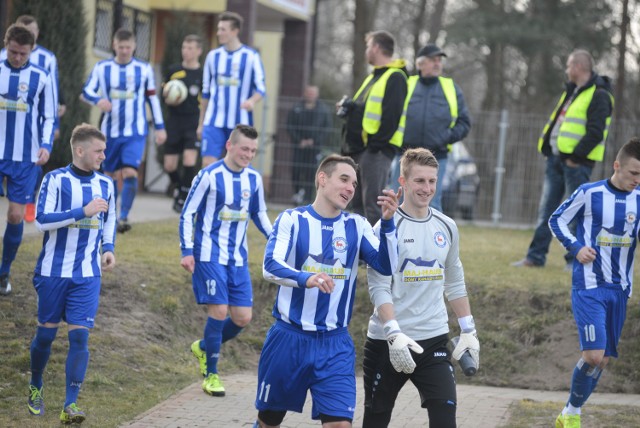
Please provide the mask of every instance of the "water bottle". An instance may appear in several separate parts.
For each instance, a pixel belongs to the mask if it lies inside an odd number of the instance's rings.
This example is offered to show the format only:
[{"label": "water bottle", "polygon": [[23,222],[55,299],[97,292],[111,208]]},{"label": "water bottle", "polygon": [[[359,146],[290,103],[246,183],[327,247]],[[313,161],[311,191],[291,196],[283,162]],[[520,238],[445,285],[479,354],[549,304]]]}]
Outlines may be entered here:
[{"label": "water bottle", "polygon": [[[459,362],[460,367],[464,374],[469,377],[475,375],[477,371],[477,368],[474,360],[469,351],[470,350],[466,350],[462,355],[458,362]],[[451,342],[454,350],[457,345],[459,340],[459,336],[451,338]]]}]

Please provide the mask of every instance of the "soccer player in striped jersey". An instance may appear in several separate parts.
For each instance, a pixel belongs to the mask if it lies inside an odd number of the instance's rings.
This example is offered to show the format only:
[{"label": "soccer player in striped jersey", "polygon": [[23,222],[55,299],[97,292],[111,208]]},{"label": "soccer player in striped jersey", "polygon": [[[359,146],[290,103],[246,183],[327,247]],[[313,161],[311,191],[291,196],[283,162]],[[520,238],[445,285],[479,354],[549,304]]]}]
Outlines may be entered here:
[{"label": "soccer player in striped jersey", "polygon": [[[401,158],[399,182],[404,191],[404,201],[395,214],[397,228],[399,255],[398,267],[391,276],[384,276],[369,267],[368,276],[370,298],[375,308],[370,320],[364,351],[363,372],[365,391],[363,428],[386,428],[390,422],[397,395],[409,379],[416,387],[420,395],[422,407],[427,409],[429,426],[433,428],[455,427],[457,402],[455,378],[451,360],[452,354],[447,347],[449,340],[448,318],[445,297],[456,316],[461,329],[460,338],[452,356],[457,360],[469,347],[477,369],[479,361],[479,346],[466,288],[463,269],[459,256],[459,233],[454,221],[429,205],[436,194],[439,165],[431,151],[423,148],[414,148],[406,151]],[[377,232],[380,227],[378,223],[373,229]]]},{"label": "soccer player in striped jersey", "polygon": [[[580,415],[582,407],[595,388],[603,370],[611,357],[618,358],[617,347],[626,317],[627,302],[632,292],[634,256],[638,241],[640,204],[640,139],[634,137],[620,149],[613,164],[614,173],[609,179],[581,185],[550,217],[549,225],[554,235],[574,257],[572,275],[572,308],[578,332],[581,352],[581,357],[574,369],[568,402],[556,420],[556,428],[571,428],[580,427]],[[576,227],[575,236],[568,225],[575,221]]]},{"label": "soccer player in striped jersey", "polygon": [[[54,140],[57,138],[59,129],[59,117],[63,115],[66,110],[59,86],[58,71],[58,65],[56,57],[54,53],[37,44],[39,33],[39,27],[36,19],[30,15],[21,15],[16,20],[16,24],[23,25],[33,33],[36,44],[30,55],[30,62],[39,66],[48,72],[52,81],[55,101],[54,102],[57,107],[57,112],[54,125]],[[35,200],[26,204],[25,211],[25,221],[30,223],[35,220]],[[7,59],[6,49],[4,47],[0,52],[0,62]],[[42,175],[42,171],[39,167],[38,176],[38,185]]]},{"label": "soccer player in striped jersey", "polygon": [[[0,62],[0,127],[3,131],[0,135],[0,184],[7,178],[7,196],[9,203],[6,228],[3,239],[2,261],[0,265],[0,295],[7,295],[12,291],[9,279],[11,265],[16,255],[22,239],[24,224],[25,204],[32,202],[38,176],[38,168],[47,162],[52,148],[55,107],[52,81],[45,70],[29,62],[29,58],[35,42],[34,35],[24,26],[14,24],[7,29],[4,40],[8,60]],[[0,185],[0,196],[4,196],[2,185]]]},{"label": "soccer player in striped jersey", "polygon": [[95,65],[83,89],[82,99],[90,104],[98,107],[104,113],[101,128],[107,139],[107,149],[103,169],[108,175],[115,178],[121,173],[123,185],[120,200],[120,208],[117,231],[121,233],[127,232],[131,227],[128,221],[128,216],[134,201],[138,185],[138,171],[146,145],[147,125],[145,102],[149,104],[154,119],[156,144],[163,144],[167,138],[159,100],[157,96],[153,70],[150,64],[133,57],[136,44],[133,33],[125,29],[120,29],[114,34],[113,47],[115,54],[114,58],[102,61]]},{"label": "soccer player in striped jersey", "polygon": [[41,187],[37,207],[36,225],[44,233],[43,246],[34,273],[33,283],[38,296],[38,326],[30,348],[32,376],[29,385],[28,410],[32,415],[40,416],[44,415],[43,375],[60,322],[64,319],[68,326],[69,348],[66,363],[66,396],[60,419],[63,423],[81,423],[86,416],[77,406],[78,395],[85,376],[89,359],[88,340],[98,307],[101,283],[101,269],[108,270],[115,266],[114,246],[116,222],[114,185],[112,179],[98,172],[105,155],[105,136],[94,126],[83,124],[74,129],[71,136],[72,164],[45,174]]},{"label": "soccer player in striped jersey", "polygon": [[257,152],[257,131],[248,125],[236,125],[226,144],[227,153],[223,159],[202,169],[195,178],[184,205],[180,222],[180,238],[182,254],[181,266],[192,274],[193,291],[198,304],[207,305],[208,320],[205,325],[203,339],[194,341],[190,350],[199,361],[201,374],[205,377],[202,386],[204,392],[213,396],[225,396],[225,390],[218,374],[217,365],[222,343],[236,337],[252,318],[252,287],[248,264],[247,228],[250,218],[266,238],[271,233],[272,225],[267,215],[262,178],[249,164]]},{"label": "soccer player in striped jersey", "polygon": [[276,320],[267,335],[259,361],[256,406],[258,410],[258,420],[254,426],[265,427],[279,426],[288,411],[302,412],[307,393],[310,389],[313,401],[312,419],[321,420],[324,427],[351,427],[356,403],[355,364],[355,350],[348,328],[352,314],[359,261],[364,261],[382,274],[390,275],[397,262],[397,243],[393,218],[401,191],[384,190],[377,200],[382,209],[381,240],[376,237],[370,224],[364,217],[344,211],[354,195],[357,185],[356,172],[357,166],[351,158],[331,154],[320,163],[315,178],[317,193],[313,204],[283,211],[277,219],[265,251],[263,270],[264,278],[279,285],[272,314]]},{"label": "soccer player in striped jersey", "polygon": [[203,88],[199,123],[197,134],[202,143],[201,148],[203,166],[207,166],[220,158],[229,135],[236,124],[253,125],[253,111],[257,102],[265,96],[264,69],[259,53],[255,50],[241,43],[238,36],[242,28],[243,18],[235,12],[224,12],[220,15],[217,30],[218,41],[221,46],[209,52],[205,61],[203,73]]}]

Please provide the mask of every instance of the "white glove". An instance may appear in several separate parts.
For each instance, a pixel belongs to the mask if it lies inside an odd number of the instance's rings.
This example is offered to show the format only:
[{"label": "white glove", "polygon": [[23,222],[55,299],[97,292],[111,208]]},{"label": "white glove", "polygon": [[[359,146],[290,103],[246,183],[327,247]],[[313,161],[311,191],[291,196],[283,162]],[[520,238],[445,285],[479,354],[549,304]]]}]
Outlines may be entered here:
[{"label": "white glove", "polygon": [[411,355],[410,350],[419,353],[423,353],[423,348],[410,338],[401,332],[398,324],[396,320],[391,320],[386,323],[384,327],[386,334],[389,347],[390,362],[396,371],[408,374],[412,373],[415,369],[416,365]]},{"label": "white glove", "polygon": [[478,340],[477,335],[475,330],[467,333],[460,333],[459,340],[455,348],[452,353],[452,357],[456,360],[460,360],[464,352],[468,350],[475,363],[477,369],[479,366],[479,355],[480,345]]}]

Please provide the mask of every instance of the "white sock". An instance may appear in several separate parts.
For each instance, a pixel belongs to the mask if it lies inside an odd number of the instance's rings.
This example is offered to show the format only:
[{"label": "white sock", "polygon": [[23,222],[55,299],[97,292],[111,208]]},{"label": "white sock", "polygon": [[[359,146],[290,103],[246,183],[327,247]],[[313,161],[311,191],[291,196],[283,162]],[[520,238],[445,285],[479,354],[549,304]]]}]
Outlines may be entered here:
[{"label": "white sock", "polygon": [[563,411],[563,414],[574,415],[580,415],[581,413],[581,409],[580,407],[576,407],[572,406],[569,402]]}]

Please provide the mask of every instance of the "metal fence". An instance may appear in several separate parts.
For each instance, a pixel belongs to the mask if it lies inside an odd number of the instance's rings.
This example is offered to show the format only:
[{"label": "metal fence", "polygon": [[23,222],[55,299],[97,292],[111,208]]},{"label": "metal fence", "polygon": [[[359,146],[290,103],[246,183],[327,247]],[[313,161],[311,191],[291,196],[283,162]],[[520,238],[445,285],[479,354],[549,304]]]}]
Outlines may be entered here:
[{"label": "metal fence", "polygon": [[[506,224],[535,225],[544,176],[545,159],[537,150],[537,141],[548,116],[520,113],[519,112],[471,112],[472,124],[471,132],[464,142],[475,162],[480,180],[474,212],[474,220]],[[279,99],[276,120],[276,129],[267,142],[275,145],[271,178],[267,191],[270,201],[292,204],[292,197],[295,193],[292,185],[293,147],[286,129],[287,114],[298,99],[284,98]],[[595,180],[610,176],[616,152],[631,137],[640,135],[640,123],[629,121],[618,121],[614,119],[607,143],[605,161],[596,165],[591,178]],[[334,116],[334,126],[322,147],[322,154],[339,152],[342,120]],[[335,100],[323,100],[333,113]],[[449,213],[456,216],[460,213]]]}]

